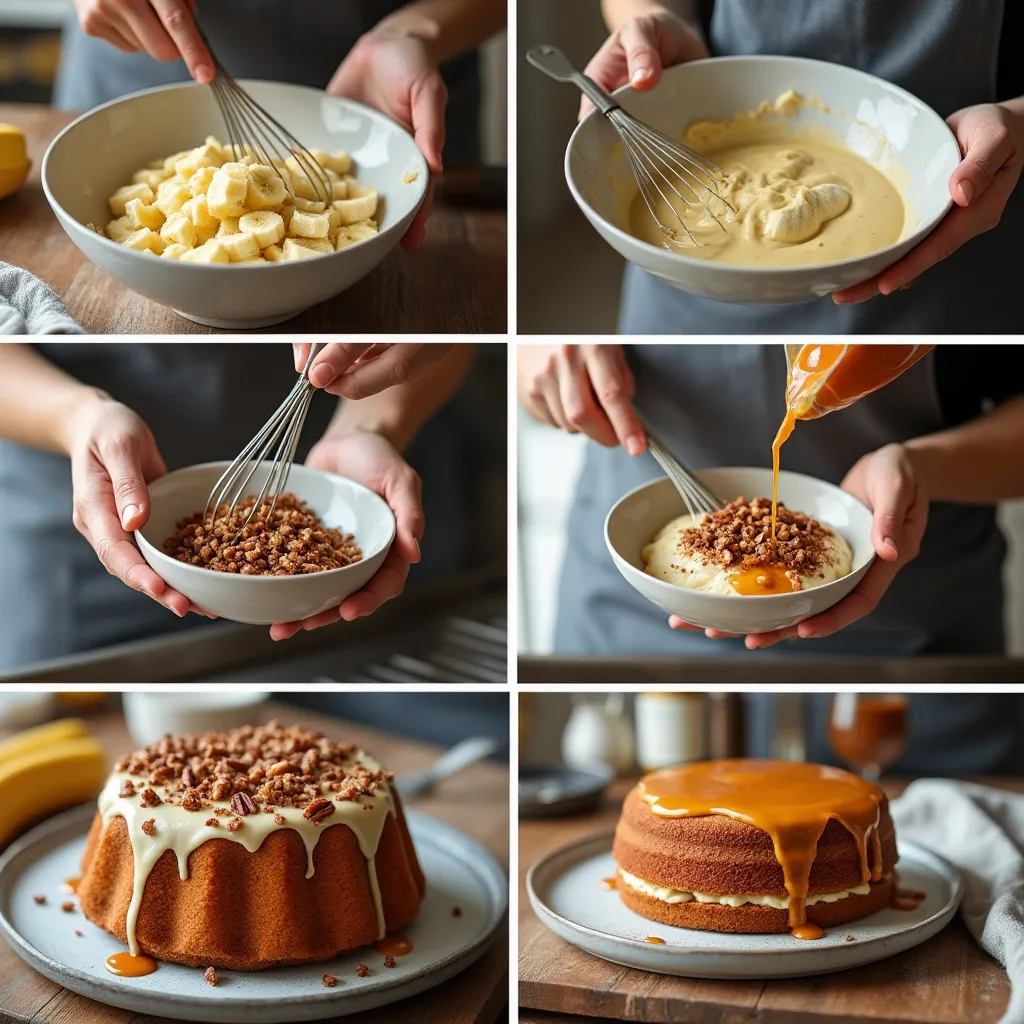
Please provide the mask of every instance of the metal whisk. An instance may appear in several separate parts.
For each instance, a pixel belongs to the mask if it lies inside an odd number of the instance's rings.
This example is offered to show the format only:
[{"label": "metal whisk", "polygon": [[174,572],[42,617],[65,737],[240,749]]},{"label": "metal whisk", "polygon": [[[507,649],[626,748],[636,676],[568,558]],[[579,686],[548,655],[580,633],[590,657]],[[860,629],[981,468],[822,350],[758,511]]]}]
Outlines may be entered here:
[{"label": "metal whisk", "polygon": [[685,467],[677,460],[654,433],[647,422],[641,416],[641,421],[647,434],[648,450],[668,476],[683,500],[689,514],[698,521],[705,515],[709,515],[724,507],[724,502],[706,487]]},{"label": "metal whisk", "polygon": [[324,344],[314,342],[298,379],[287,397],[260,430],[220,477],[211,491],[205,511],[205,520],[211,527],[221,505],[228,504],[228,517],[232,514],[249,487],[250,481],[275,446],[271,467],[264,485],[232,543],[258,514],[265,501],[270,498],[270,507],[264,519],[270,523],[279,496],[285,488],[309,406],[316,390],[308,378],[308,372],[316,355]]},{"label": "metal whisk", "polygon": [[698,204],[725,230],[716,212],[709,204],[709,196],[723,205],[720,210],[736,211],[718,190],[727,180],[725,173],[712,161],[694,149],[645,124],[626,112],[612,97],[587,76],[577,71],[560,50],[552,46],[544,45],[530,49],[526,58],[536,67],[558,81],[575,84],[610,122],[622,140],[630,165],[650,214],[670,242],[681,244],[676,229],[663,222],[656,209],[657,197],[669,208],[691,244],[702,245],[691,232],[670,195],[688,209]]},{"label": "metal whisk", "polygon": [[333,185],[324,168],[307,148],[244,90],[227,71],[203,35],[203,39],[213,58],[216,74],[210,85],[226,128],[228,147],[240,158],[250,152],[261,163],[273,168],[284,183],[293,200],[297,197],[289,174],[284,174],[274,163],[272,157],[284,164],[289,157],[294,157],[319,200],[329,207],[333,199]]}]

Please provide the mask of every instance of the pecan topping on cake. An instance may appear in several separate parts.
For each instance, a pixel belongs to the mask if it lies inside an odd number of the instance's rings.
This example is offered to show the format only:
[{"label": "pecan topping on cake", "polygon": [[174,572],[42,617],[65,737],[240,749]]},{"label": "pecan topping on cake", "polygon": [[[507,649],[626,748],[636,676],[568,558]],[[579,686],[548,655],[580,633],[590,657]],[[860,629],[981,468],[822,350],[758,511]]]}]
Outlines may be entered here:
[{"label": "pecan topping on cake", "polygon": [[148,819],[141,824],[141,829],[144,834],[151,837],[155,835],[156,833],[155,819]]},{"label": "pecan topping on cake", "polygon": [[304,817],[311,820],[318,825],[328,817],[334,813],[334,805],[330,800],[323,798],[314,801],[307,806],[303,813]]},{"label": "pecan topping on cake", "polygon": [[811,576],[819,573],[827,557],[828,541],[833,535],[829,529],[810,517],[791,511],[779,502],[777,509],[774,559],[771,547],[771,501],[763,496],[749,501],[741,497],[703,519],[700,523],[680,531],[679,550],[692,555],[706,564],[716,564],[725,568],[743,569],[770,566],[782,567],[795,582],[802,576]]},{"label": "pecan topping on cake", "polygon": [[[223,802],[230,802],[230,813],[239,821],[252,814],[292,807],[304,811],[319,800],[327,805],[305,816],[317,824],[332,813],[337,802],[356,801],[376,795],[380,786],[393,780],[390,772],[369,768],[357,759],[357,750],[353,745],[337,743],[316,732],[297,726],[284,727],[275,721],[260,727],[246,726],[229,732],[166,737],[151,747],[134,752],[117,764],[116,770],[139,780],[123,780],[121,796],[132,796],[159,776],[163,799],[196,813],[223,813]],[[153,788],[142,791],[142,806],[156,806],[162,800]]]}]

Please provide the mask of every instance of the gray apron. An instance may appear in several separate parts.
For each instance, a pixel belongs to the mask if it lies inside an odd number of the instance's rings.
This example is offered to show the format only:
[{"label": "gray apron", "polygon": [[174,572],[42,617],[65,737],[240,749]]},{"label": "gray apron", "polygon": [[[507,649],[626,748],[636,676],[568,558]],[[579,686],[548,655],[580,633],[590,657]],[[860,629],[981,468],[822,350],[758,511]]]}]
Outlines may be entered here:
[{"label": "gray apron", "polygon": [[[405,3],[399,0],[201,0],[197,9],[199,21],[214,51],[234,77],[288,82],[323,89],[361,35]],[[73,16],[66,23],[55,100],[60,109],[84,110],[137,90],[189,80],[183,61],[161,63],[142,53],[126,54],[105,42],[85,35]],[[480,87],[476,52],[449,60],[442,69],[449,91],[445,163],[451,165],[479,162],[479,122]]]},{"label": "gray apron", "polygon": [[[602,524],[610,507],[632,487],[663,475],[649,453],[633,458],[620,447],[608,449],[590,443],[567,528],[567,548],[560,586],[555,648],[564,653],[741,655],[758,658],[786,655],[900,656],[921,653],[1002,653],[1004,649],[1002,568],[1006,547],[992,507],[933,503],[919,557],[901,570],[875,612],[830,638],[797,641],[750,653],[739,639],[709,640],[702,633],[668,629],[665,614],[641,596],[619,575],[605,549]],[[691,466],[770,466],[770,444],[784,413],[785,355],[778,345],[628,346],[626,350],[636,377],[636,406],[684,463]],[[930,357],[926,357],[889,385],[848,408],[798,426],[783,450],[781,467],[838,483],[859,457],[885,445],[936,431],[943,426]]]},{"label": "gray apron", "polygon": [[[1008,98],[996,96],[996,72],[1004,10],[1003,0],[775,0],[715,0],[708,33],[713,55],[768,54],[800,56],[829,60],[868,72],[911,91],[945,117],[964,107]],[[1018,188],[1006,208],[999,227],[970,241],[955,254],[925,272],[910,289],[852,306],[838,306],[828,297],[806,303],[781,306],[742,306],[691,296],[631,265],[627,266],[619,326],[622,334],[730,333],[735,334],[818,333],[832,334],[903,333],[1018,333],[1021,327],[1020,313],[1011,299],[1020,286],[1018,241],[1024,231],[1024,189]]]},{"label": "gray apron", "polygon": [[[86,540],[73,527],[70,464],[64,456],[30,449],[0,438],[0,500],[4,509],[4,528],[0,536],[0,670],[122,642],[208,625],[209,621],[191,614],[182,619],[107,573]],[[101,388],[136,411],[148,423],[169,471],[192,464],[233,458],[274,410],[294,380],[291,345],[258,343],[120,344],[89,342],[39,345],[40,353],[80,381]],[[452,498],[463,489],[457,466],[457,422],[443,410],[427,426],[406,457],[428,480],[424,493],[425,515],[431,524],[430,537],[414,576],[427,575],[458,563],[467,528],[459,513],[465,503]],[[337,405],[331,396],[317,395],[312,402],[297,457],[301,461],[325,430]]]}]

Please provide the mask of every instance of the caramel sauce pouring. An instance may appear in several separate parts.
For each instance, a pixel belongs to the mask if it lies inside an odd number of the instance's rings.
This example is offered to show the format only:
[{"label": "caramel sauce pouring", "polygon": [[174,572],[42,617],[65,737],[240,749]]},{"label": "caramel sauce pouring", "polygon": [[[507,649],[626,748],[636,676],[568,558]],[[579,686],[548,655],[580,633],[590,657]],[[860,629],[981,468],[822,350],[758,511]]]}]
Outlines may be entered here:
[{"label": "caramel sauce pouring", "polygon": [[839,821],[854,839],[860,860],[861,883],[882,879],[882,858],[878,830],[882,793],[876,786],[848,772],[826,766],[794,762],[743,759],[702,762],[661,770],[645,776],[639,784],[641,794],[654,813],[666,817],[689,817],[719,814],[749,823],[770,835],[789,898],[788,923],[794,937],[819,938],[821,929],[807,923],[806,914],[809,878],[819,839],[831,819]]}]

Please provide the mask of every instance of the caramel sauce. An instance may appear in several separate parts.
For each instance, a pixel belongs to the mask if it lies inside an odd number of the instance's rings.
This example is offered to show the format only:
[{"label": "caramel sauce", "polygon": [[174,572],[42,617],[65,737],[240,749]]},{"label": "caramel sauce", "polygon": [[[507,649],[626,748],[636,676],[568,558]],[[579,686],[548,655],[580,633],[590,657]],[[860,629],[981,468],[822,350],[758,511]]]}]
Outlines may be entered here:
[{"label": "caramel sauce", "polygon": [[605,890],[615,890],[617,887],[616,877],[609,877],[601,880],[600,887]]},{"label": "caramel sauce", "polygon": [[406,937],[401,935],[388,935],[372,944],[375,950],[387,956],[403,956],[409,954],[413,949],[413,942]]},{"label": "caramel sauce", "polygon": [[772,446],[773,468],[772,512],[770,541],[773,559],[775,550],[777,497],[781,447],[792,433],[796,421],[816,418],[850,405],[890,382],[933,349],[935,345],[805,344],[800,346],[791,360],[786,392],[786,413]]},{"label": "caramel sauce", "polygon": [[107,958],[105,965],[107,971],[119,977],[127,977],[131,978],[147,976],[157,970],[157,962],[151,957],[144,955],[133,955],[127,951],[114,954]]},{"label": "caramel sauce", "polygon": [[61,886],[61,891],[70,894],[77,894],[81,878],[73,877],[64,881]]},{"label": "caramel sauce", "polygon": [[794,938],[805,940],[816,940],[821,938],[824,933],[822,928],[817,924],[810,922],[806,922],[796,927],[791,929],[791,933]]},{"label": "caramel sauce", "polygon": [[[833,699],[833,709],[829,722],[829,742],[835,753],[847,764],[859,771],[870,769],[879,771],[896,761],[906,748],[908,698],[897,695],[869,695],[837,694]],[[846,700],[854,701],[851,708],[840,706]]]},{"label": "caramel sauce", "polygon": [[656,936],[648,936],[645,941],[652,944],[666,944],[666,939]]},{"label": "caramel sauce", "polygon": [[798,588],[786,574],[786,570],[781,566],[775,565],[749,568],[729,576],[729,584],[742,596],[751,596],[793,592]]},{"label": "caramel sauce", "polygon": [[910,890],[901,890],[894,887],[892,895],[889,904],[889,908],[901,911],[915,911],[926,898],[926,894],[922,892]]},{"label": "caramel sauce", "polygon": [[[859,854],[861,882],[879,881],[883,870],[878,829],[882,792],[878,787],[844,770],[806,763],[745,759],[700,762],[658,771],[644,777],[639,784],[641,795],[655,813],[669,818],[719,814],[743,821],[765,831],[771,838],[789,898],[788,923],[792,930],[807,924],[806,909],[810,873],[819,839],[830,820],[838,820],[853,837]],[[806,933],[796,937],[817,937]]]}]

